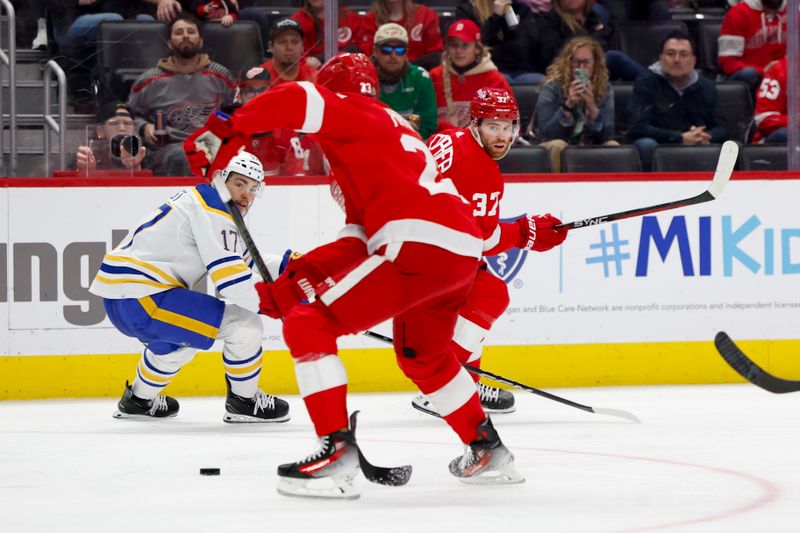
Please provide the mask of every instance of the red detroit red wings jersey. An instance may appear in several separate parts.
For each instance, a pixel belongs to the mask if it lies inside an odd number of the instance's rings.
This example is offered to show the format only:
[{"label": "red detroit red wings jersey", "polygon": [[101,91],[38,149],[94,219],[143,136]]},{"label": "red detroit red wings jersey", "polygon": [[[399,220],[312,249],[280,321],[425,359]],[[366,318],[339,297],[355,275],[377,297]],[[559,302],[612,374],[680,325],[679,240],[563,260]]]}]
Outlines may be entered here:
[{"label": "red detroit red wings jersey", "polygon": [[436,160],[438,168],[443,177],[452,181],[462,197],[472,204],[472,213],[482,230],[484,242],[484,255],[495,255],[516,245],[520,237],[516,224],[499,223],[500,205],[504,190],[504,183],[497,162],[490,157],[467,128],[449,130],[431,137],[427,143]]},{"label": "red detroit red wings jersey", "polygon": [[278,128],[290,128],[303,133],[313,133],[328,160],[333,177],[331,187],[333,196],[345,210],[347,223],[363,227],[351,229],[364,233],[370,253],[388,243],[409,241],[431,244],[464,256],[481,257],[482,234],[472,217],[470,207],[458,195],[454,185],[448,179],[440,179],[435,160],[415,130],[398,114],[378,101],[364,96],[338,94],[308,82],[283,84],[260,95],[241,107],[230,119],[233,130],[249,135]]},{"label": "red detroit red wings jersey", "polygon": [[[406,28],[409,38],[407,57],[409,61],[414,61],[419,58],[434,52],[441,52],[443,48],[443,41],[439,26],[439,18],[433,10],[424,5],[417,5],[409,21],[405,14],[401,20],[392,21]],[[378,27],[375,11],[370,11],[364,17],[363,48],[367,55],[372,54],[374,45],[374,36]]]},{"label": "red detroit red wings jersey", "polygon": [[756,95],[755,115],[754,120],[757,127],[757,131],[754,137],[754,142],[758,142],[767,137],[777,130],[788,126],[787,85],[787,65],[786,56],[764,71],[764,77]]}]

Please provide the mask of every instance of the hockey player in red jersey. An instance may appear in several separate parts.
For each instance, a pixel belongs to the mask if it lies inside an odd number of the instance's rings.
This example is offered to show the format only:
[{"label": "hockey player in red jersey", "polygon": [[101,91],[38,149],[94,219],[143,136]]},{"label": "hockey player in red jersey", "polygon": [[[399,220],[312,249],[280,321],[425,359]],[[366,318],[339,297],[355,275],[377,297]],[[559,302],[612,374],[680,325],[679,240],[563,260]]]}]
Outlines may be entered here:
[{"label": "hockey player in red jersey", "polygon": [[[284,84],[257,97],[228,118],[215,114],[203,129],[184,142],[193,170],[205,175],[222,165],[256,132],[283,127],[315,134],[331,166],[331,194],[346,213],[346,224],[335,242],[314,249],[297,260],[274,283],[258,285],[262,313],[284,319],[283,334],[294,361],[299,388],[319,438],[319,448],[307,458],[278,467],[279,492],[292,495],[332,497],[357,497],[351,482],[358,467],[358,449],[349,426],[346,401],[347,374],[337,354],[336,339],[342,335],[360,332],[388,319],[393,319],[394,346],[399,367],[438,407],[444,418],[465,444],[464,453],[449,464],[451,474],[468,483],[516,483],[524,480],[513,468],[513,458],[482,409],[474,382],[454,356],[450,343],[457,317],[470,291],[484,248],[483,234],[451,181],[439,177],[435,160],[415,130],[400,115],[376,100],[377,74],[371,61],[363,54],[341,54],[329,60],[319,72],[316,85],[306,82]],[[314,478],[329,478],[334,484],[332,491],[314,487]],[[303,299],[313,299],[313,303],[298,305]]]},{"label": "hockey player in red jersey", "polygon": [[[549,214],[522,217],[511,223],[500,222],[499,206],[503,196],[504,184],[496,161],[505,156],[513,143],[519,130],[519,109],[513,97],[506,89],[482,88],[477,91],[470,104],[470,125],[465,128],[447,130],[430,138],[428,144],[443,177],[453,182],[461,195],[472,203],[472,212],[483,233],[483,256],[493,256],[514,247],[526,250],[545,251],[561,244],[567,235],[567,231],[553,229],[561,221]],[[483,341],[495,321],[502,315],[509,303],[508,288],[502,280],[487,272],[485,263],[478,272],[472,289],[465,304],[460,311],[454,334],[452,347],[461,362],[480,368]],[[514,397],[510,392],[478,383],[479,396],[484,409],[490,413],[505,413],[514,411]],[[420,411],[439,416],[436,403],[422,394],[412,399],[412,405]]]},{"label": "hockey player in red jersey", "polygon": [[787,59],[783,57],[765,70],[763,79],[756,95],[755,112],[754,121],[757,129],[753,139],[754,143],[782,144],[787,142],[788,135],[787,130],[788,125],[787,82]]}]

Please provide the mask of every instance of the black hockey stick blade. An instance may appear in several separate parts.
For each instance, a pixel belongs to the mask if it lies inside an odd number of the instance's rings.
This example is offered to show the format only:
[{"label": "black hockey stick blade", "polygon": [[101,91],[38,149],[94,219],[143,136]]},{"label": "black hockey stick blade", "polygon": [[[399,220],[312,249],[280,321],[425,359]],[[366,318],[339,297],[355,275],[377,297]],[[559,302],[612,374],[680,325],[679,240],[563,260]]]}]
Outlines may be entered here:
[{"label": "black hockey stick blade", "polygon": [[[412,472],[412,465],[405,465],[397,467],[386,467],[376,466],[372,464],[366,459],[357,443],[356,445],[359,457],[359,464],[364,475],[370,482],[390,486],[401,486],[407,484],[410,479]],[[359,411],[354,411],[350,416],[350,428],[355,438],[357,418]]]},{"label": "black hockey stick blade", "polygon": [[631,413],[621,410],[605,408],[593,407],[577,403],[539,389],[526,385],[470,365],[464,364],[465,369],[474,374],[486,377],[494,380],[543,397],[587,412],[598,414],[620,417],[636,423],[641,423],[640,419]]},{"label": "black hockey stick blade", "polygon": [[730,179],[737,160],[739,148],[735,141],[726,141],[722,146],[716,169],[711,184],[707,190],[698,195],[688,198],[636,209],[564,223],[554,226],[555,229],[567,228],[571,230],[600,224],[659,212],[711,201],[719,197]]},{"label": "black hockey stick blade", "polygon": [[778,394],[800,391],[800,381],[782,379],[772,375],[761,368],[745,355],[728,335],[724,332],[719,332],[715,337],[714,342],[716,349],[729,365],[744,378],[750,382],[770,392]]}]

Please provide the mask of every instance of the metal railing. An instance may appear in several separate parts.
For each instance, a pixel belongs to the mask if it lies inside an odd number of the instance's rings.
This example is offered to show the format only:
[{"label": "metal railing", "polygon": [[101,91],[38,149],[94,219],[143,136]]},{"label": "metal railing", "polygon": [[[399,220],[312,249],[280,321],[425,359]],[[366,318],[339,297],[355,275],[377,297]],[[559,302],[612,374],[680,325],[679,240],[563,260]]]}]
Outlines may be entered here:
[{"label": "metal railing", "polygon": [[[8,53],[3,48],[2,26],[0,23],[0,64],[0,101],[0,167],[5,168],[7,175],[12,176],[16,174],[17,162],[17,130],[16,125],[17,121],[16,94],[16,16],[14,8],[9,0],[0,0],[0,16],[5,11],[8,19]],[[9,129],[10,147],[9,162],[6,166],[2,132],[5,122],[3,103],[3,65],[9,69]]]},{"label": "metal railing", "polygon": [[[66,108],[67,104],[66,91],[66,77],[62,68],[53,60],[49,60],[44,67],[43,84],[44,89],[43,120],[45,175],[50,176],[50,166],[51,146],[50,139],[51,129],[58,137],[59,169],[63,170],[66,166]],[[58,84],[58,122],[50,115],[52,75],[55,74]]]}]

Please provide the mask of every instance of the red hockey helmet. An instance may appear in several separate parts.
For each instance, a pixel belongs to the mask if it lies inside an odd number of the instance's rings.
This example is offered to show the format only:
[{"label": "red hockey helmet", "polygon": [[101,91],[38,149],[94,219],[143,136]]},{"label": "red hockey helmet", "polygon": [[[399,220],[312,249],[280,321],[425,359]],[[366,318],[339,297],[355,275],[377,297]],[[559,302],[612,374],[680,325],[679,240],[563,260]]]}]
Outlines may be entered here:
[{"label": "red hockey helmet", "polygon": [[360,94],[375,98],[377,97],[378,79],[377,72],[372,62],[366,55],[359,53],[340,53],[327,61],[321,68],[317,75],[316,83],[336,92]]},{"label": "red hockey helmet", "polygon": [[497,119],[519,121],[519,108],[512,94],[504,89],[496,88],[482,88],[477,90],[471,102],[470,109],[471,118],[474,120],[485,119]]}]

